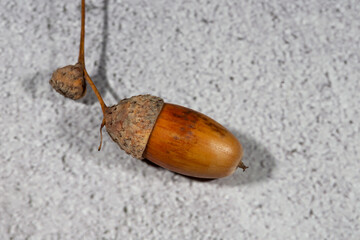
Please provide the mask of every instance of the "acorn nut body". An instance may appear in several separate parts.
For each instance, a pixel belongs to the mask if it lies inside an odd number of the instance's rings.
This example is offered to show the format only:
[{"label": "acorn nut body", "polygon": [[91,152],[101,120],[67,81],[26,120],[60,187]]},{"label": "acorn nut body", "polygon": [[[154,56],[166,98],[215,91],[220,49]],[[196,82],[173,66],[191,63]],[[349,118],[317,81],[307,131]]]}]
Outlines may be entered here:
[{"label": "acorn nut body", "polygon": [[107,131],[113,140],[124,150],[136,158],[141,159],[145,158],[162,167],[181,174],[194,177],[205,178],[220,178],[230,175],[239,167],[246,168],[241,161],[243,153],[242,147],[238,140],[226,129],[218,123],[205,115],[190,109],[180,106],[166,103],[160,98],[149,95],[141,95],[122,100],[116,105],[108,108],[105,115],[105,124]]}]

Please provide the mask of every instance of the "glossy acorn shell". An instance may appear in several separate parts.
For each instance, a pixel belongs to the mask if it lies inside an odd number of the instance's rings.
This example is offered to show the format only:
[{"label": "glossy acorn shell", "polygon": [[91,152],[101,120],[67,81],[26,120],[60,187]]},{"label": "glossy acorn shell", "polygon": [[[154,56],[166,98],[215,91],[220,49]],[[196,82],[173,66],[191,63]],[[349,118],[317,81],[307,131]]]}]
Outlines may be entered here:
[{"label": "glossy acorn shell", "polygon": [[246,168],[241,161],[243,153],[242,147],[236,137],[220,124],[205,115],[191,109],[176,105],[165,103],[156,121],[148,141],[143,157],[153,162],[158,165],[170,170],[184,175],[201,178],[218,178],[225,177],[232,174],[238,167]]}]

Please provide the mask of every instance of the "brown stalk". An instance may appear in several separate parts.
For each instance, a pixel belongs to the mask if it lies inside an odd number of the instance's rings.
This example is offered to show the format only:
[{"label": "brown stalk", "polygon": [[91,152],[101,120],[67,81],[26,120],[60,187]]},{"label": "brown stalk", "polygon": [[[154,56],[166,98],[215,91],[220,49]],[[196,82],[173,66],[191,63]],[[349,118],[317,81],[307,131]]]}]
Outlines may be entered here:
[{"label": "brown stalk", "polygon": [[[102,109],[103,115],[105,117],[105,113],[107,108],[106,104],[105,104],[101,95],[91,78],[88,73],[85,66],[84,46],[85,44],[85,0],[81,0],[81,30],[80,37],[79,56],[78,61],[82,66],[84,71],[84,75],[85,79],[90,86],[94,92],[99,102]],[[105,118],[104,118],[103,117],[102,123],[100,129],[100,135],[101,139],[100,140],[100,144],[98,149],[99,151],[101,150],[102,142],[102,129],[105,125]]]}]

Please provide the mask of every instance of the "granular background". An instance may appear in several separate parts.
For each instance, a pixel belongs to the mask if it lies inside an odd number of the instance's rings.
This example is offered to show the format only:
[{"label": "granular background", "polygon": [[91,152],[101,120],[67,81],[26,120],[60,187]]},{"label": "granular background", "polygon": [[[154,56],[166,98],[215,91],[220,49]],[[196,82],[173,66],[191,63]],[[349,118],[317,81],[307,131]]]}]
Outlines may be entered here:
[{"label": "granular background", "polygon": [[162,97],[166,101],[195,109],[215,119],[233,132],[243,144],[245,150],[244,161],[249,167],[245,173],[239,171],[227,178],[211,181],[201,181],[181,176],[127,156],[104,132],[104,147],[98,153],[99,129],[102,118],[100,106],[90,88],[86,97],[78,102],[64,98],[52,90],[48,82],[54,69],[77,62],[80,25],[80,1],[66,0],[47,1],[35,0],[19,1],[1,0],[0,7],[0,227],[0,239],[360,239],[360,113],[360,5],[358,1],[287,1],[252,1],[224,0],[214,1],[157,0],[87,1],[86,63],[107,104],[111,105],[123,98],[146,93]]}]

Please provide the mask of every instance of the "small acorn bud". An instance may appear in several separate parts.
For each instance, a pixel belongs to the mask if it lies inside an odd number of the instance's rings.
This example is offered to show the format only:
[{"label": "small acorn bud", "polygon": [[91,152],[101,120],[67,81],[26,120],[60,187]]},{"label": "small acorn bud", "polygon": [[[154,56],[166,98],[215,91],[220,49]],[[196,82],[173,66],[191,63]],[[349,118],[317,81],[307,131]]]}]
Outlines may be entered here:
[{"label": "small acorn bud", "polygon": [[59,93],[68,98],[75,100],[79,99],[85,95],[86,91],[86,83],[84,77],[84,71],[83,67],[79,62],[75,65],[69,65],[58,69],[53,73],[52,77],[49,82],[52,87]]},{"label": "small acorn bud", "polygon": [[134,157],[140,159],[146,158],[158,165],[175,172],[193,177],[208,178],[218,178],[230,175],[239,167],[245,170],[246,166],[241,162],[243,151],[241,144],[238,141],[231,133],[218,123],[205,115],[190,109],[176,105],[164,103],[161,98],[148,95],[141,95],[122,100],[117,105],[107,108],[105,115],[105,124],[107,131],[111,137],[121,148]]}]

